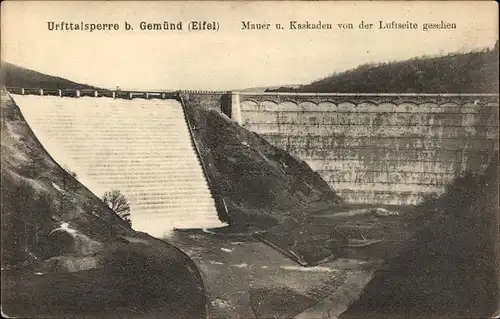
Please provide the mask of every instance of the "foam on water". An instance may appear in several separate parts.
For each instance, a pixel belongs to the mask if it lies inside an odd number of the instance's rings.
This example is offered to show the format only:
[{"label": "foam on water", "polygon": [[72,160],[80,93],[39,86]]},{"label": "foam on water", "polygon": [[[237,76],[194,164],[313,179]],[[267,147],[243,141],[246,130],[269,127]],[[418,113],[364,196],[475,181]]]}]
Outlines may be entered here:
[{"label": "foam on water", "polygon": [[310,267],[294,266],[280,266],[280,268],[290,271],[312,272],[336,272],[337,270],[332,268],[321,266]]}]

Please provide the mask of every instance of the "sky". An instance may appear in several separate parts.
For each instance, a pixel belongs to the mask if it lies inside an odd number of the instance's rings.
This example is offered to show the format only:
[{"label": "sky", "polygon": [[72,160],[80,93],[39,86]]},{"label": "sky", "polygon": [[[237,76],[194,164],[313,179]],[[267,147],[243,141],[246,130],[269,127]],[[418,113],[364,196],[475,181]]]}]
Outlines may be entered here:
[{"label": "sky", "polygon": [[[494,1],[474,2],[328,2],[235,2],[229,1],[177,2],[173,1],[145,2],[39,1],[4,1],[1,12],[1,56],[2,60],[47,74],[59,76],[78,82],[107,88],[152,89],[170,89],[225,90],[293,84],[306,84],[335,72],[339,72],[367,63],[403,60],[424,55],[434,56],[454,52],[465,52],[493,46],[498,37],[498,7]],[[47,24],[51,21],[58,23],[119,23],[118,31],[50,31]],[[183,21],[184,31],[156,31],[138,30],[142,21],[154,23],[166,21],[174,22]],[[289,21],[330,23],[333,29],[323,30],[289,30]],[[188,22],[194,20],[216,21],[219,27],[218,31],[187,31]],[[419,24],[419,30],[378,29],[379,22],[414,22]],[[423,23],[439,23],[443,21],[456,24],[456,29],[422,31]],[[242,21],[271,24],[271,30],[242,30]],[[342,30],[337,27],[338,23],[353,23],[354,29]],[[361,22],[375,24],[371,30],[357,28]],[[131,31],[123,30],[125,21],[135,28]],[[276,30],[275,23],[283,24],[284,30]]]}]

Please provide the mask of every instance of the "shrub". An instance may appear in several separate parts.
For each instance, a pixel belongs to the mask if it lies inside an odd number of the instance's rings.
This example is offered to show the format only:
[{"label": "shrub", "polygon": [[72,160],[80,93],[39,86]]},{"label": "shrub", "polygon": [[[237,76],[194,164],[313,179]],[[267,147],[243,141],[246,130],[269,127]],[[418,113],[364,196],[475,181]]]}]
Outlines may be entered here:
[{"label": "shrub", "polygon": [[103,202],[104,202],[124,220],[131,226],[132,223],[130,219],[130,206],[126,197],[122,194],[120,190],[114,189],[106,192],[102,197]]},{"label": "shrub", "polygon": [[56,198],[59,204],[58,207],[58,214],[70,214],[75,213],[77,208],[76,201],[76,194],[81,186],[76,179],[78,175],[68,167],[66,165],[63,170],[58,171],[57,175],[60,187],[62,191],[60,191],[56,194]]},{"label": "shrub", "polygon": [[43,149],[39,148],[40,147],[33,146],[25,141],[22,141],[26,143],[28,159],[28,161],[22,171],[24,173],[28,176],[34,179],[39,177],[42,172],[46,170],[45,161],[45,155]]}]

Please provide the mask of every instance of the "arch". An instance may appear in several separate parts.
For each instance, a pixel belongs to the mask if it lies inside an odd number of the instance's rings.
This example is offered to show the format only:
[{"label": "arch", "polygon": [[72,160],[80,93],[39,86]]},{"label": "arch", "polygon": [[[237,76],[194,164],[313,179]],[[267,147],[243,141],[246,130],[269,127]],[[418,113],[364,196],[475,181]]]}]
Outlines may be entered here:
[{"label": "arch", "polygon": [[256,99],[252,97],[250,97],[246,95],[238,95],[240,98],[240,102],[249,101],[256,103],[258,103],[257,99]]},{"label": "arch", "polygon": [[393,98],[391,99],[384,97],[382,99],[378,100],[375,101],[377,102],[373,102],[378,105],[383,104],[398,104],[394,102],[398,97]]},{"label": "arch", "polygon": [[337,105],[335,102],[328,100],[326,101],[322,101],[317,104],[317,106],[316,110],[322,112],[333,112],[337,111]]},{"label": "arch", "polygon": [[291,103],[297,105],[298,105],[298,102],[293,100],[282,100],[284,101],[280,102],[280,104],[285,103]]},{"label": "arch", "polygon": [[301,109],[298,104],[298,103],[294,101],[287,100],[282,102],[279,105],[279,111],[282,112],[296,112],[301,111]]},{"label": "arch", "polygon": [[[358,104],[364,104],[377,105],[381,103],[381,102],[374,99],[370,99],[366,98],[365,99],[361,99],[353,103]],[[384,100],[383,103],[391,102],[393,101],[388,100]]]},{"label": "arch", "polygon": [[318,105],[316,102],[308,100],[304,100],[306,101],[301,101],[298,105],[298,106],[301,110],[302,111],[315,111],[318,109]]},{"label": "arch", "polygon": [[359,112],[360,113],[365,112],[363,113],[372,112],[377,112],[378,110],[378,104],[370,100],[363,100],[356,104],[355,108],[355,112]]},{"label": "arch", "polygon": [[277,111],[279,107],[279,105],[277,102],[270,100],[262,100],[258,105],[258,106],[259,111]]},{"label": "arch", "polygon": [[372,111],[381,113],[384,112],[397,112],[397,104],[396,104],[392,102],[384,102],[380,103],[377,103],[376,105],[376,109]]},{"label": "arch", "polygon": [[344,101],[340,103],[337,106],[338,111],[345,112],[354,112],[356,109],[356,105],[354,102],[348,101]]},{"label": "arch", "polygon": [[[441,102],[437,102],[438,106],[443,107],[460,107],[461,105],[462,104],[452,101],[445,101]],[[469,104],[475,105],[474,102],[475,101],[469,101]],[[466,104],[465,102],[464,104]]]},{"label": "arch", "polygon": [[420,106],[424,106],[428,108],[433,108],[438,107],[438,104],[433,102],[425,102],[417,104]]},{"label": "arch", "polygon": [[432,107],[429,108],[428,106],[424,105],[417,104],[416,102],[412,101],[408,102],[404,102],[398,103],[396,108],[396,112],[420,113],[429,113],[432,109]]},{"label": "arch", "polygon": [[256,101],[252,100],[246,100],[240,102],[240,107],[241,111],[257,111],[259,107],[258,103]]}]

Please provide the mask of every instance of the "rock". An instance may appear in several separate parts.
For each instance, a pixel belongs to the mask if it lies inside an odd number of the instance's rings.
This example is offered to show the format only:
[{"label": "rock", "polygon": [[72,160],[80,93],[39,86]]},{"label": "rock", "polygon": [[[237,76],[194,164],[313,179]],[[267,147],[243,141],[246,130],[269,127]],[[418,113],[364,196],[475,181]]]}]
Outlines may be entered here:
[{"label": "rock", "polygon": [[93,269],[100,267],[100,258],[94,254],[89,256],[83,256],[79,257],[73,256],[59,256],[50,258],[41,262],[37,268],[39,272],[48,273],[75,272]]},{"label": "rock", "polygon": [[376,209],[372,209],[371,212],[374,216],[381,217],[395,216],[399,216],[399,212],[394,211],[390,211],[384,208],[374,208]]}]

